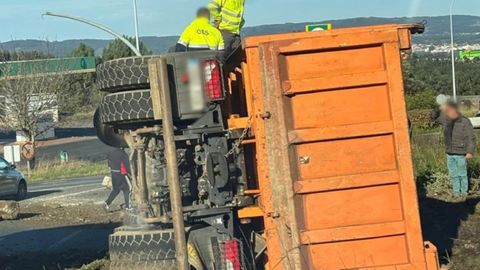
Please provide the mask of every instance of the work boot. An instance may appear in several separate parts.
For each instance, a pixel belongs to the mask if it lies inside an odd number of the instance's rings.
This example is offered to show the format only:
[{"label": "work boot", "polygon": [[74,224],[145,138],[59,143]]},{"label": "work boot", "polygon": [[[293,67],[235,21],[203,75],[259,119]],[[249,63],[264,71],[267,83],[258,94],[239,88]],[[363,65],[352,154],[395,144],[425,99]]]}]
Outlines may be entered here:
[{"label": "work boot", "polygon": [[104,211],[108,213],[109,211],[110,213],[110,208],[108,204],[105,202],[104,201],[103,207]]}]

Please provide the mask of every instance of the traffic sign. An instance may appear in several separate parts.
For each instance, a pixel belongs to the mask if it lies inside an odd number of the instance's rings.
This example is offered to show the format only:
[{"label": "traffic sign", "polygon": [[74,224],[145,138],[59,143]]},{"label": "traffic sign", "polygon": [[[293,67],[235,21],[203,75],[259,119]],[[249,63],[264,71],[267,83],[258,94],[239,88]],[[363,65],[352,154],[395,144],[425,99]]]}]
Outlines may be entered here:
[{"label": "traffic sign", "polygon": [[21,161],[20,152],[20,146],[18,145],[7,145],[5,146],[4,147],[4,157],[9,163],[14,164]]},{"label": "traffic sign", "polygon": [[27,142],[22,145],[21,154],[24,160],[30,161],[34,159],[35,155],[35,148],[33,143],[31,142]]},{"label": "traffic sign", "polygon": [[332,24],[330,23],[326,23],[322,24],[312,24],[306,25],[306,32],[313,32],[320,31],[331,30],[332,28]]},{"label": "traffic sign", "polygon": [[5,78],[14,78],[39,75],[52,74],[59,75],[77,73],[84,73],[95,72],[96,65],[96,61],[95,57],[79,57],[77,58],[57,58],[40,60],[22,61],[0,62],[0,79]]}]

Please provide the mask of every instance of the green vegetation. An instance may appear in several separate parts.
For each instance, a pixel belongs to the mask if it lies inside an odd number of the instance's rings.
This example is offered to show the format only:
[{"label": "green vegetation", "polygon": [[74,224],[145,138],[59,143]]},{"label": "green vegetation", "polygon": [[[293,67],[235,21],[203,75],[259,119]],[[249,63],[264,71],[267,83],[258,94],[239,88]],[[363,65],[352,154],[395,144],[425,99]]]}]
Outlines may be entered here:
[{"label": "green vegetation", "polygon": [[[416,130],[428,131],[436,128],[431,119],[431,112],[435,105],[435,97],[440,94],[450,94],[452,90],[451,67],[450,61],[446,60],[433,60],[430,58],[418,57],[414,56],[412,59],[403,63],[403,67],[405,88],[407,108],[410,120]],[[480,95],[480,65],[474,63],[464,62],[460,62],[456,64],[459,95]],[[478,110],[478,108],[466,108],[462,112],[467,116],[473,116]]]},{"label": "green vegetation", "polygon": [[95,50],[89,46],[84,43],[80,43],[78,47],[72,50],[72,51],[70,54],[71,57],[88,57],[95,56]]},{"label": "green vegetation", "polygon": [[[55,162],[50,161],[45,163],[40,162],[36,165],[35,169],[31,172],[31,176],[26,178],[30,182],[52,180],[65,179],[69,179],[78,177],[95,176],[99,176],[106,175],[110,172],[108,166],[106,162],[96,162],[81,160],[70,160],[69,162],[63,164],[57,161]],[[27,171],[26,168],[18,168],[26,174]]]},{"label": "green vegetation", "polygon": [[[135,55],[131,49],[120,40],[116,39],[107,46],[104,50],[102,54],[102,59],[103,61],[107,61],[115,59],[120,58],[135,56]],[[140,51],[142,55],[149,55],[153,53],[147,48],[143,42],[140,42]],[[135,44],[135,40],[133,37],[129,37],[125,36],[125,38],[129,40],[132,44]]]},{"label": "green vegetation", "polygon": [[[452,90],[451,62],[447,60],[434,60],[416,57],[414,56],[411,60],[404,62],[404,72],[405,90],[407,95],[411,95],[418,94],[425,91],[430,91],[435,96],[439,94],[450,94]],[[457,72],[458,94],[466,96],[471,95],[480,95],[480,89],[480,65],[475,63],[463,62],[457,62],[456,65]]]},{"label": "green vegetation", "polygon": [[[89,112],[93,112],[102,99],[103,95],[96,87],[94,74],[88,73],[86,74],[78,74],[66,75],[62,76],[60,91],[56,94],[59,107],[60,120],[73,116],[84,115],[89,115]],[[55,55],[35,51],[29,52],[12,52],[0,50],[0,62],[47,59],[55,58]],[[114,40],[104,50],[101,58],[97,58],[97,63],[113,59],[124,57],[134,56],[133,52],[119,40]],[[95,50],[84,43],[80,43],[78,47],[73,50],[67,55],[73,57],[88,57],[95,56]],[[139,47],[143,55],[152,54],[142,42]],[[134,38],[127,37],[131,42],[135,42]]]},{"label": "green vegetation", "polygon": [[[414,134],[412,141],[412,152],[416,178],[420,194],[428,197],[439,198],[448,200],[451,196],[450,187],[450,179],[449,179],[445,152],[443,144],[443,136],[441,132],[440,133],[420,134]],[[468,168],[469,174],[471,179],[480,179],[480,156],[476,155],[472,161],[469,161]],[[475,192],[479,191],[479,186],[472,180],[471,191]],[[478,140],[479,144],[479,150],[480,148],[480,140]]]}]

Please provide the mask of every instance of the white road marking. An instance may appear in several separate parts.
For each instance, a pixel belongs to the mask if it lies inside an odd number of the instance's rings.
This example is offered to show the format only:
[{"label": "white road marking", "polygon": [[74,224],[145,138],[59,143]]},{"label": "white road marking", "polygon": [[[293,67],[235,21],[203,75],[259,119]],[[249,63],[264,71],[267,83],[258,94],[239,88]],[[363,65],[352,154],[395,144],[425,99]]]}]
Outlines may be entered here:
[{"label": "white road marking", "polygon": [[58,190],[62,191],[70,189],[74,189],[84,187],[97,186],[101,186],[101,184],[99,183],[95,183],[93,184],[80,185],[74,186],[60,187],[56,187],[40,189],[36,189],[34,188],[29,190],[29,192],[36,192],[53,191]]},{"label": "white road marking", "polygon": [[[99,188],[84,191],[73,193],[56,196],[45,198],[39,198],[38,201],[46,201],[60,199],[68,197],[71,197],[88,193],[98,191],[105,190],[105,188],[103,187]],[[32,200],[35,199],[34,197]]]},{"label": "white road marking", "polygon": [[60,246],[64,243],[78,235],[84,230],[80,229],[63,238],[55,243],[51,245],[46,249],[50,250],[56,248]]}]

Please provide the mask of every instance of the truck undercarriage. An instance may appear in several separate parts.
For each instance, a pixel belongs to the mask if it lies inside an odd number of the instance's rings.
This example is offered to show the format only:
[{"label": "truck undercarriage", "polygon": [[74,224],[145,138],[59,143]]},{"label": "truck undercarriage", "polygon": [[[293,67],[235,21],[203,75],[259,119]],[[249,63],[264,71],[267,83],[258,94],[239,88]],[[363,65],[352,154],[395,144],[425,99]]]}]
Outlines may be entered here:
[{"label": "truck undercarriage", "polygon": [[[250,266],[255,260],[253,254],[244,255],[243,247],[251,242],[252,232],[248,227],[242,228],[233,225],[239,222],[234,210],[253,201],[243,194],[245,182],[245,169],[241,157],[239,142],[248,132],[231,132],[226,125],[226,118],[221,105],[224,98],[223,75],[220,55],[209,51],[192,54],[176,54],[161,56],[167,59],[174,129],[178,175],[183,214],[188,241],[189,263],[193,269],[239,269],[247,262]],[[128,147],[130,151],[133,182],[133,197],[134,207],[126,213],[125,224],[110,237],[110,249],[113,269],[130,269],[141,266],[145,269],[173,269],[175,262],[175,247],[173,239],[172,210],[170,197],[162,120],[156,119],[149,89],[140,89],[148,86],[148,76],[143,76],[148,70],[147,57],[115,61],[98,67],[98,77],[103,90],[108,92],[96,113],[95,124],[99,136],[105,143],[115,147]],[[130,79],[126,78],[125,74],[131,74]],[[229,262],[233,268],[226,268]]]}]

